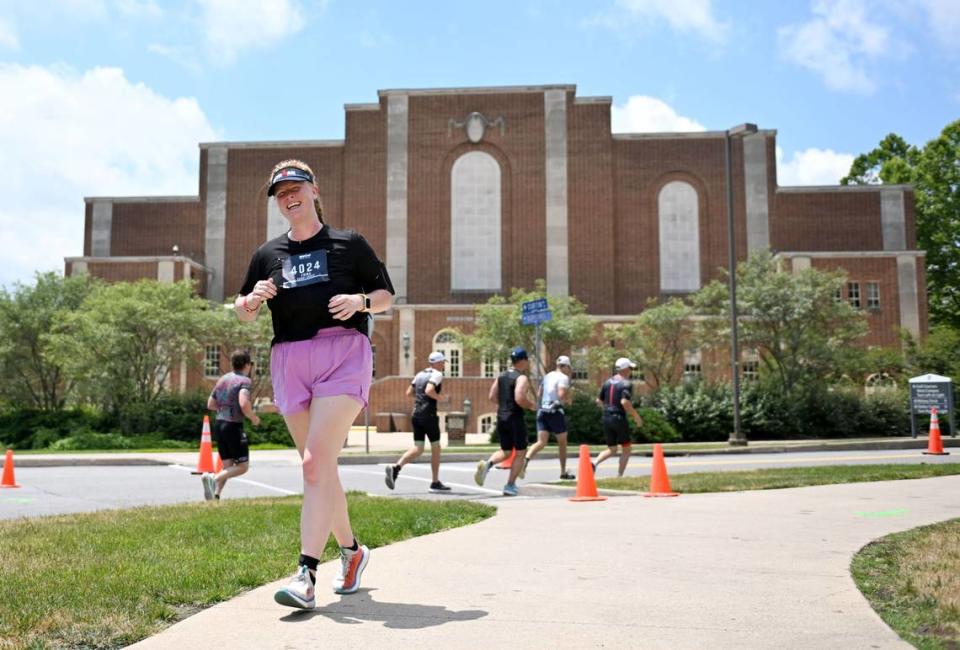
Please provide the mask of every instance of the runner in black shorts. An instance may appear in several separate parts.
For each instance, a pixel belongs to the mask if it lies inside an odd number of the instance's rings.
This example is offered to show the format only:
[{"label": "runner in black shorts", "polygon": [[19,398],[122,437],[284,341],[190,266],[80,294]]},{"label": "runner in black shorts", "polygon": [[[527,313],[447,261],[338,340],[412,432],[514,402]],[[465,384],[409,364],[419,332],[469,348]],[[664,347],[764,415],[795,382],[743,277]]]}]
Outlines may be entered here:
[{"label": "runner in black shorts", "polygon": [[450,402],[449,396],[441,397],[443,372],[446,359],[442,352],[434,352],[429,355],[429,365],[416,375],[406,391],[406,396],[415,398],[412,416],[412,425],[414,437],[414,446],[404,453],[396,463],[385,468],[385,483],[390,490],[394,489],[396,480],[403,466],[419,457],[423,452],[426,438],[431,444],[431,461],[432,479],[430,490],[434,492],[448,491],[451,489],[439,481],[440,447],[440,431],[437,402]]},{"label": "runner in black shorts", "polygon": [[555,437],[559,447],[560,479],[571,480],[576,477],[566,471],[567,447],[567,425],[563,406],[571,402],[570,387],[571,364],[568,356],[562,355],[556,360],[556,369],[544,376],[537,392],[539,404],[536,421],[537,433],[537,441],[527,449],[524,468],[521,472],[520,478],[524,477],[527,465],[532,458],[545,447],[552,433]]},{"label": "runner in black shorts", "polygon": [[594,465],[594,470],[602,462],[617,453],[617,445],[621,447],[618,476],[622,477],[626,469],[630,454],[631,441],[627,414],[631,417],[640,428],[644,422],[633,406],[632,401],[632,386],[629,380],[632,371],[637,365],[625,357],[620,357],[615,364],[617,373],[603,383],[597,401],[598,405],[603,409],[603,428],[607,449],[600,453]]},{"label": "runner in black shorts", "polygon": [[492,384],[488,396],[491,402],[498,404],[497,429],[501,449],[493,453],[488,460],[478,462],[475,478],[476,483],[482,486],[488,472],[493,465],[507,459],[512,451],[518,452],[503,490],[504,496],[516,496],[518,492],[515,482],[525,465],[521,454],[527,447],[527,431],[523,413],[524,409],[535,410],[536,406],[529,394],[529,381],[525,373],[529,364],[528,356],[524,348],[518,347],[511,351],[512,368],[502,373]]},{"label": "runner in black shorts", "polygon": [[220,457],[223,462],[223,470],[215,475],[208,473],[203,474],[202,479],[206,499],[219,499],[227,480],[237,477],[247,472],[249,468],[249,450],[247,436],[243,427],[244,417],[248,417],[255,426],[259,426],[260,419],[253,410],[250,395],[251,382],[250,375],[253,365],[248,353],[244,351],[235,351],[231,357],[233,371],[222,376],[218,381],[208,398],[207,408],[216,412],[214,431]]}]

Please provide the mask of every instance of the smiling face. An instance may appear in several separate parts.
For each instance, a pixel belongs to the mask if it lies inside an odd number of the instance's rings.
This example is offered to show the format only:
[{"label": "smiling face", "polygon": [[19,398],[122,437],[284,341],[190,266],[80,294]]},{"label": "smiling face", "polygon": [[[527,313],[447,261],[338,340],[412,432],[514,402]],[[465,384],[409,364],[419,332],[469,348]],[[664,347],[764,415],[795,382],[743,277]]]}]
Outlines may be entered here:
[{"label": "smiling face", "polygon": [[314,184],[302,181],[284,181],[277,184],[274,189],[274,195],[281,214],[291,222],[317,217],[314,200],[319,197],[319,191]]}]

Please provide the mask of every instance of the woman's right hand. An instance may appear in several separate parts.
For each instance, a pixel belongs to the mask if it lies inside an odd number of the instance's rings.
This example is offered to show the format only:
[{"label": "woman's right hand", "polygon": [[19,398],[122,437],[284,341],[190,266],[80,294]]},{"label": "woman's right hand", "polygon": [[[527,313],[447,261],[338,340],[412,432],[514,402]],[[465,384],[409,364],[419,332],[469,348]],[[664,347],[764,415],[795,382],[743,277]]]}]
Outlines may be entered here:
[{"label": "woman's right hand", "polygon": [[277,288],[271,277],[267,279],[258,281],[251,292],[247,297],[248,302],[254,303],[251,306],[259,307],[263,302],[277,296]]}]

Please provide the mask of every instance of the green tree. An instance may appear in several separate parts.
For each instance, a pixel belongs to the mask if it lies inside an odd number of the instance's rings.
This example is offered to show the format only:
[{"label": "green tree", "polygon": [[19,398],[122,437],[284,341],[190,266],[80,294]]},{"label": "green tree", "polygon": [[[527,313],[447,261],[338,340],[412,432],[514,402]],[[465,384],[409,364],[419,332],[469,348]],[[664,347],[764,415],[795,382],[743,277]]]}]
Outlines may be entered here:
[{"label": "green tree", "polygon": [[542,341],[548,361],[577,347],[583,346],[591,337],[595,328],[593,320],[587,315],[585,306],[573,296],[553,296],[547,294],[544,280],[537,280],[532,291],[514,288],[509,297],[493,296],[484,304],[476,307],[476,324],[471,334],[462,336],[465,351],[474,358],[505,358],[514,346],[523,346],[533,354],[535,333],[534,326],[521,325],[521,303],[546,297],[553,315],[552,319],[541,326]]},{"label": "green tree", "polygon": [[63,408],[75,384],[65,377],[62,366],[51,359],[44,335],[67,317],[69,313],[78,308],[95,284],[88,276],[63,277],[54,272],[36,273],[34,286],[16,283],[13,293],[0,290],[0,365],[4,370],[4,377],[0,384],[0,397],[11,404],[45,410],[58,410]]},{"label": "green tree", "polygon": [[[796,273],[785,272],[780,269],[779,261],[768,252],[759,252],[737,267],[737,296],[739,341],[744,348],[755,348],[768,375],[775,378],[780,387],[789,392],[809,379],[821,379],[829,375],[839,352],[851,346],[868,333],[868,327],[865,315],[845,302],[834,298],[845,281],[845,274],[839,271],[825,272],[812,268]],[[727,313],[729,297],[727,283],[714,281],[694,295],[698,312],[715,316],[713,335],[718,348],[729,340],[729,329],[723,316]]]},{"label": "green tree", "polygon": [[960,119],[947,125],[938,137],[930,141],[921,150],[908,144],[898,135],[890,134],[873,150],[856,158],[847,177],[841,178],[841,184],[908,183],[914,185],[917,240],[919,248],[926,251],[926,265],[929,310],[934,321],[960,327]]},{"label": "green tree", "polygon": [[263,306],[257,318],[251,322],[241,322],[236,316],[232,303],[224,305],[222,309],[214,309],[211,313],[211,323],[205,339],[207,344],[217,344],[228,355],[237,350],[247,350],[255,364],[252,373],[251,397],[254,401],[270,388],[271,383],[269,362],[270,356],[270,345],[273,334],[271,319],[268,305]]},{"label": "green tree", "polygon": [[654,388],[676,384],[681,377],[684,352],[687,348],[697,347],[698,329],[693,307],[681,298],[671,298],[666,302],[658,305],[656,299],[649,300],[645,309],[635,320],[616,329],[616,339],[622,344],[616,347],[598,346],[591,351],[591,362],[596,368],[611,369],[617,357],[626,356],[638,363],[638,369]]},{"label": "green tree", "polygon": [[68,314],[47,337],[52,357],[72,380],[81,384],[85,399],[109,409],[130,401],[151,402],[164,392],[169,373],[185,359],[189,362],[197,357],[214,326],[214,317],[206,301],[196,296],[191,282],[161,283],[151,279],[136,282],[99,285],[83,302],[78,309]]}]

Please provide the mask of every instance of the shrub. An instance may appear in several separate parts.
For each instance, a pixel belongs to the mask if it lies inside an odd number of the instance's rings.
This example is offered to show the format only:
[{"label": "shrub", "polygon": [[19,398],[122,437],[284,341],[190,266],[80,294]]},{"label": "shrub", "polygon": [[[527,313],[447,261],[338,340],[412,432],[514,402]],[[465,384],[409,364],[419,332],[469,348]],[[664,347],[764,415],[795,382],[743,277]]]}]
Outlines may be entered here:
[{"label": "shrub", "polygon": [[863,402],[863,423],[860,428],[862,435],[893,436],[904,436],[911,433],[908,395],[907,391],[879,391],[866,397]]},{"label": "shrub", "polygon": [[134,448],[133,440],[116,433],[99,433],[88,431],[79,431],[70,436],[58,440],[49,446],[50,450],[65,451],[99,449],[130,449]]},{"label": "shrub", "polygon": [[284,420],[280,414],[276,413],[264,413],[260,415],[261,422],[259,426],[255,427],[248,421],[244,423],[245,431],[247,432],[249,444],[260,444],[269,443],[281,445],[292,446],[294,443]]},{"label": "shrub", "polygon": [[111,418],[109,429],[118,430],[128,436],[158,432],[162,432],[164,438],[194,442],[200,439],[203,416],[209,414],[206,408],[207,394],[199,392],[181,394],[166,394],[151,402],[132,402],[121,405]]},{"label": "shrub", "polygon": [[729,385],[692,382],[673,387],[665,387],[650,396],[650,405],[662,414],[664,418],[685,441],[718,441],[727,439],[732,428],[732,391]]},{"label": "shrub", "polygon": [[679,441],[683,438],[664,416],[656,410],[651,408],[640,408],[638,411],[643,421],[643,426],[638,430],[631,421],[631,439],[638,442],[662,443]]},{"label": "shrub", "polygon": [[[61,411],[46,411],[22,408],[6,410],[0,414],[0,445],[18,449],[43,448],[53,441],[81,430],[101,430],[105,429],[103,416],[97,412],[83,408],[66,409]],[[34,439],[40,433],[41,439]]]}]

